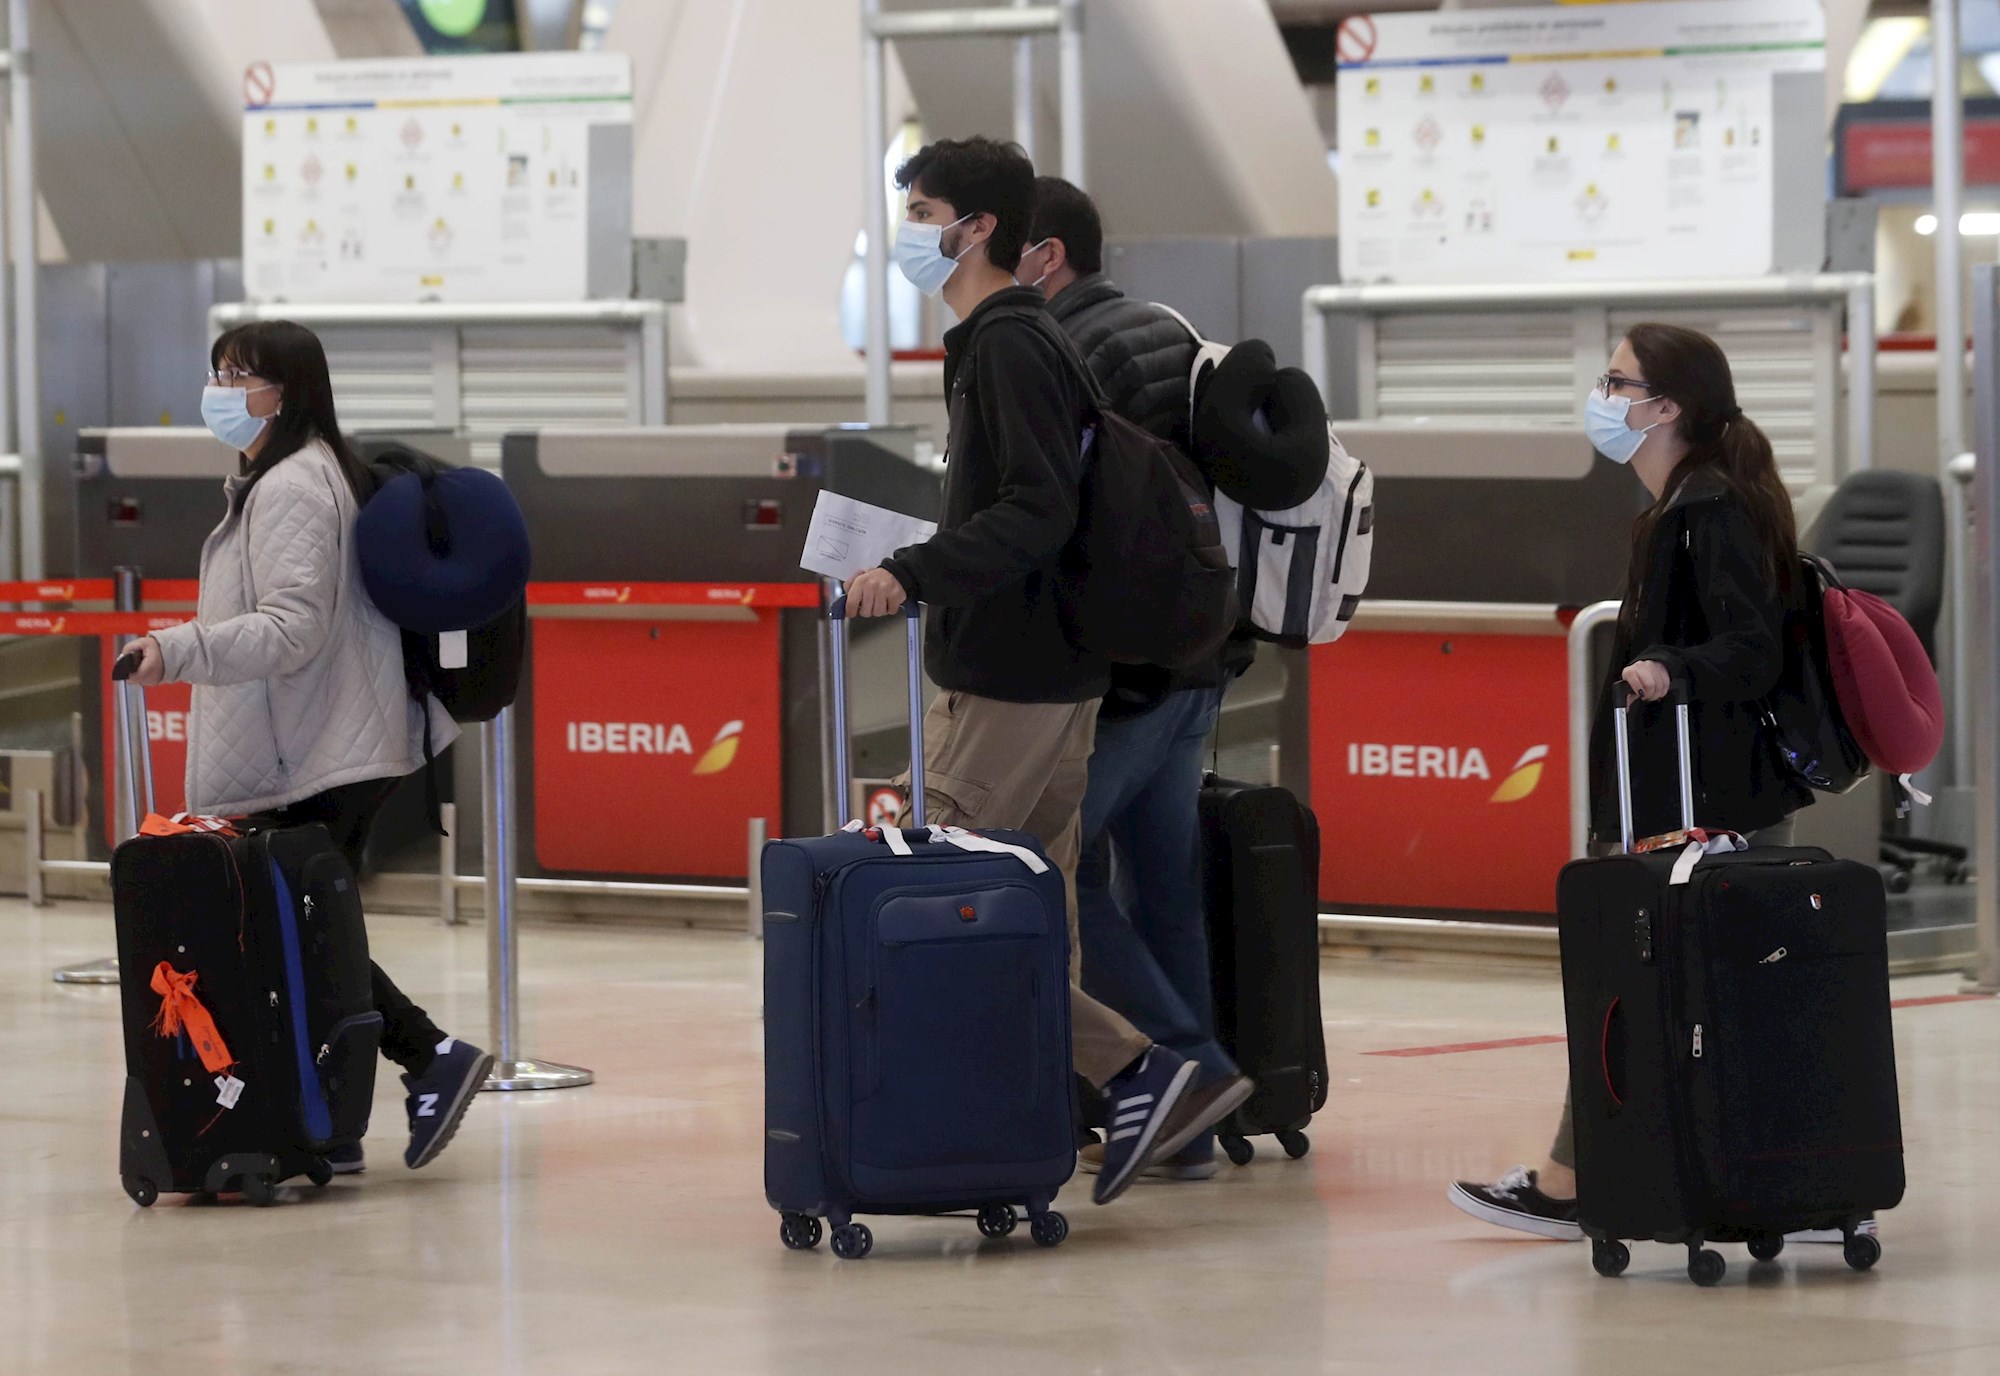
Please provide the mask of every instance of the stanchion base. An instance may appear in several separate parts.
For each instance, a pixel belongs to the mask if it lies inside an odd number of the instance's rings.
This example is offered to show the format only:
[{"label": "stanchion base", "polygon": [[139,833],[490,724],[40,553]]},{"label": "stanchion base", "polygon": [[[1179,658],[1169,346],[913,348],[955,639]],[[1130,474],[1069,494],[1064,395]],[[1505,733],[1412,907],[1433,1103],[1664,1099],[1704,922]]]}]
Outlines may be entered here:
[{"label": "stanchion base", "polygon": [[553,1063],[528,1061],[496,1062],[481,1089],[490,1092],[545,1090],[586,1086],[594,1082],[594,1072],[587,1069]]},{"label": "stanchion base", "polygon": [[52,979],[56,984],[77,985],[114,986],[120,983],[119,965],[116,956],[78,965],[60,968],[53,972]]}]

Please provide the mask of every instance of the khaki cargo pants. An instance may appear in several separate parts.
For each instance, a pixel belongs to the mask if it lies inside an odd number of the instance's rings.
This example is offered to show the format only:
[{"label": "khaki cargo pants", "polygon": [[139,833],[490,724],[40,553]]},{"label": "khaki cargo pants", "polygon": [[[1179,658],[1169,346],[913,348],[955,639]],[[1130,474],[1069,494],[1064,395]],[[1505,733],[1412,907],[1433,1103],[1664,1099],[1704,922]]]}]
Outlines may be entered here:
[{"label": "khaki cargo pants", "polygon": [[1080,851],[1080,808],[1086,789],[1099,703],[1019,704],[957,692],[938,692],[924,722],[928,824],[981,829],[1012,829],[1035,836],[1064,878],[1068,913],[1074,1069],[1100,1089],[1150,1047],[1151,1041],[1124,1018],[1082,991],[1074,878]]}]

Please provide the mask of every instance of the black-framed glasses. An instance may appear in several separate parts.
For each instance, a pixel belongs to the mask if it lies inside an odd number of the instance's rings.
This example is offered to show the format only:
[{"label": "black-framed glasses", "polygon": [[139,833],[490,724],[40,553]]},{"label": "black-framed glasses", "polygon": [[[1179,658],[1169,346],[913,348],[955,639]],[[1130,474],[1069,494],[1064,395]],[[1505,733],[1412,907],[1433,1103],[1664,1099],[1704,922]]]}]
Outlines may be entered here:
[{"label": "black-framed glasses", "polygon": [[1638,389],[1650,395],[1656,394],[1656,390],[1648,383],[1642,380],[1628,378],[1615,373],[1608,372],[1599,377],[1597,384],[1598,390],[1604,393],[1607,397],[1613,395],[1616,389],[1632,388]]},{"label": "black-framed glasses", "polygon": [[256,377],[255,373],[244,369],[232,367],[208,370],[205,375],[208,385],[217,386],[238,386]]}]

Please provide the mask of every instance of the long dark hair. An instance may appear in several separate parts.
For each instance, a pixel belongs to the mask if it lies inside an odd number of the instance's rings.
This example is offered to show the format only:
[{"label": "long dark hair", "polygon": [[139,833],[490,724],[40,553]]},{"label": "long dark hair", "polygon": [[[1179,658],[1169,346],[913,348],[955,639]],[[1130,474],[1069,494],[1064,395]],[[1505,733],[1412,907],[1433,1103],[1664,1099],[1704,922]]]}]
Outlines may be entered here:
[{"label": "long dark hair", "polygon": [[247,322],[224,333],[211,346],[211,368],[219,369],[224,361],[281,388],[281,406],[269,422],[269,437],[257,459],[244,470],[249,480],[236,496],[239,511],[251,488],[278,464],[317,439],[330,450],[359,501],[366,499],[373,487],[366,467],[349,447],[338,424],[327,358],[321,341],[310,329],[289,320]]},{"label": "long dark hair", "polygon": [[1779,474],[1769,437],[1739,409],[1729,360],[1714,339],[1693,329],[1647,322],[1634,327],[1626,337],[1655,396],[1672,399],[1681,408],[1675,429],[1688,448],[1657,500],[1635,521],[1622,622],[1628,634],[1635,625],[1655,531],[1682,483],[1699,471],[1712,471],[1746,509],[1760,542],[1767,572],[1782,593],[1792,588],[1798,559],[1796,522],[1791,497]]}]

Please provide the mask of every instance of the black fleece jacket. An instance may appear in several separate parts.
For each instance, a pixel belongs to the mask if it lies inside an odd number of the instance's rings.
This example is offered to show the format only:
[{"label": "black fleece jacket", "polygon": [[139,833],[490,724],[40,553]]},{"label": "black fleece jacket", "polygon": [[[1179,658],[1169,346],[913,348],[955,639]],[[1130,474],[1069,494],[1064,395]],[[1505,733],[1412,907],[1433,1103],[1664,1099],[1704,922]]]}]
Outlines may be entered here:
[{"label": "black fleece jacket", "polygon": [[[1591,740],[1592,831],[1599,841],[1617,842],[1619,827],[1611,693],[1626,664],[1655,660],[1690,683],[1695,825],[1747,833],[1774,825],[1812,801],[1811,792],[1781,773],[1764,718],[1764,700],[1777,684],[1782,668],[1783,602],[1748,512],[1718,475],[1698,472],[1685,479],[1655,528],[1635,624],[1618,638],[1612,669],[1601,689]],[[1675,714],[1669,702],[1634,704],[1631,713],[1635,836],[1643,838],[1676,830],[1680,826]]]},{"label": "black fleece jacket", "polygon": [[944,379],[949,418],[942,520],[929,541],[900,550],[883,564],[911,596],[929,604],[925,641],[926,672],[940,688],[1013,702],[1082,702],[1103,696],[1109,686],[1109,663],[1069,643],[1057,610],[1058,556],[1075,533],[1086,400],[1080,384],[1059,354],[1053,324],[1009,316],[1018,309],[1044,311],[1040,293],[1018,286],[996,292],[945,334]]}]

